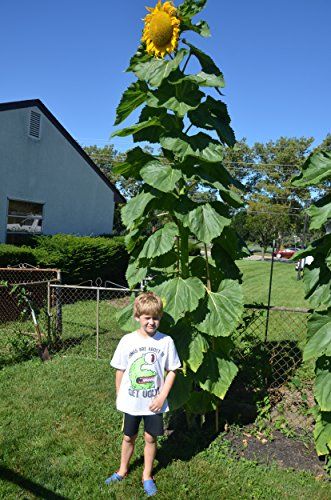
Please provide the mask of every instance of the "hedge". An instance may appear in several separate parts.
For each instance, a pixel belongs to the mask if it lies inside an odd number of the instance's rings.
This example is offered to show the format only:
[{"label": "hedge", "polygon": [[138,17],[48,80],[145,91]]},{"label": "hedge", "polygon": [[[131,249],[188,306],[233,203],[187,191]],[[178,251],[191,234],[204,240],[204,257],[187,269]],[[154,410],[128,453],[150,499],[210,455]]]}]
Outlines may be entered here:
[{"label": "hedge", "polygon": [[44,268],[57,268],[62,270],[62,283],[76,284],[101,277],[103,281],[109,280],[122,285],[126,285],[125,274],[128,263],[128,256],[125,246],[123,237],[108,238],[104,237],[82,237],[70,235],[59,234],[52,236],[40,236],[36,238],[36,248],[24,247],[16,247],[12,245],[0,244],[0,266],[9,264],[14,265],[24,262]]},{"label": "hedge", "polygon": [[32,248],[24,246],[18,247],[14,245],[4,244],[0,244],[0,267],[14,266],[20,264],[25,263],[36,266],[37,262],[36,257]]}]

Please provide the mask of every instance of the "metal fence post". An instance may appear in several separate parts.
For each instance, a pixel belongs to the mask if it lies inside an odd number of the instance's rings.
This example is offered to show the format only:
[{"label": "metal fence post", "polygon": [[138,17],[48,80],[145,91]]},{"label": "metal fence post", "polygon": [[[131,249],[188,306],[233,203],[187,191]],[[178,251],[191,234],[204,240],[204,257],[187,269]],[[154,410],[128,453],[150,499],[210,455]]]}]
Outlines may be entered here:
[{"label": "metal fence post", "polygon": [[272,284],[273,274],[274,258],[275,244],[275,240],[273,240],[272,245],[272,257],[270,273],[269,284],[268,298],[267,311],[266,323],[265,334],[265,343],[267,342],[268,334],[269,319],[270,311],[271,296]]},{"label": "metal fence post", "polygon": [[96,312],[96,357],[98,360],[99,356],[99,309],[100,291],[98,287],[96,291],[97,293]]},{"label": "metal fence post", "polygon": [[47,284],[47,330],[48,340],[52,339],[51,338],[51,294],[50,281],[48,281]]}]

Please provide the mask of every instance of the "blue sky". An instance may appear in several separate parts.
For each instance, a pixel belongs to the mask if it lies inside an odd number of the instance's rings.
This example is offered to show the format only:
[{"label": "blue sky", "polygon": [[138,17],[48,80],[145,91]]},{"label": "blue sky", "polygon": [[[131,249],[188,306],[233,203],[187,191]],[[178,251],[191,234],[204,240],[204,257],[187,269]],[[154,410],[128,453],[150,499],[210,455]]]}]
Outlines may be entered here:
[{"label": "blue sky", "polygon": [[[123,92],[133,79],[133,75],[124,72],[130,57],[135,51],[140,39],[146,5],[152,6],[157,0],[97,0],[93,1],[79,0],[14,0],[3,3],[1,11],[2,24],[0,32],[1,62],[0,102],[40,98],[79,143],[105,145],[112,131],[116,107]],[[211,55],[224,73],[227,85],[224,91],[237,138],[246,137],[249,143],[262,142],[282,136],[314,136],[318,145],[331,129],[331,101],[330,97],[331,77],[331,32],[330,28],[331,0],[250,0],[209,0],[205,9],[196,19],[205,19],[211,26],[212,38],[203,39],[193,34],[189,39]],[[132,146],[129,139],[116,138],[112,141],[118,149],[123,151]],[[125,125],[133,123],[128,119]]]}]

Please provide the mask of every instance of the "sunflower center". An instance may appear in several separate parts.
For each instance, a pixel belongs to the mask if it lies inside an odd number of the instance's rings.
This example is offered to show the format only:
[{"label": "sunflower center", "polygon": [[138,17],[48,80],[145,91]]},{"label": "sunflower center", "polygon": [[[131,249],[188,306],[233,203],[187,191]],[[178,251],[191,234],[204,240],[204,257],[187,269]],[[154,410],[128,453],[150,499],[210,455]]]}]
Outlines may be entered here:
[{"label": "sunflower center", "polygon": [[170,15],[165,12],[160,12],[154,13],[152,18],[150,22],[149,30],[150,38],[156,47],[163,47],[167,45],[171,41],[173,33],[173,28]]}]

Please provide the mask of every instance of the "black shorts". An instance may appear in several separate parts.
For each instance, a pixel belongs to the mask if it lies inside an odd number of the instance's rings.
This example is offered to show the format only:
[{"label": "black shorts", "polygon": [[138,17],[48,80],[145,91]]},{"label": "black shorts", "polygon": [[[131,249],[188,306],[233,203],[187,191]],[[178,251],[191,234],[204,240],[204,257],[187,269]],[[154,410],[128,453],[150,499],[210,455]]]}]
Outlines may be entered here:
[{"label": "black shorts", "polygon": [[124,427],[123,431],[126,436],[132,437],[138,433],[139,425],[142,418],[144,421],[144,431],[153,436],[160,436],[164,434],[163,421],[163,414],[161,413],[153,415],[146,415],[140,416],[136,415],[132,415],[125,413],[124,416]]}]

